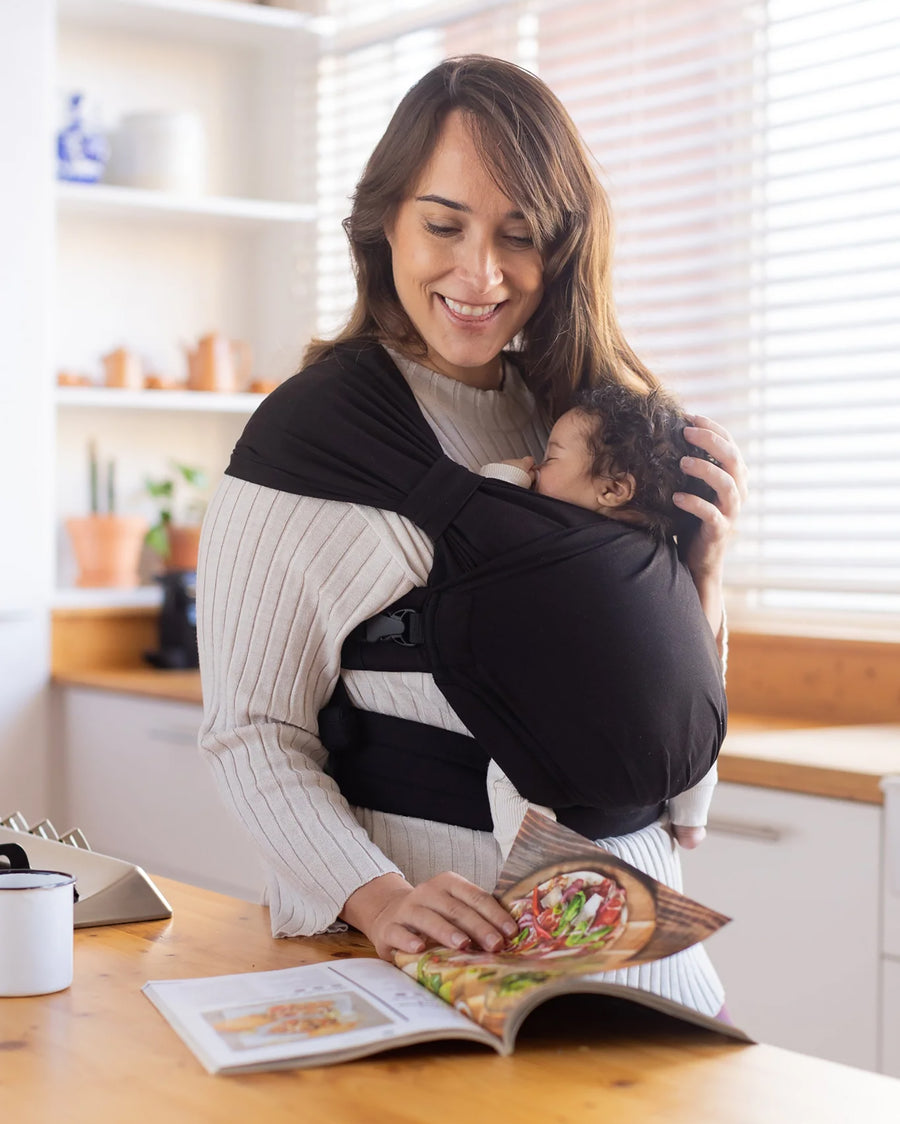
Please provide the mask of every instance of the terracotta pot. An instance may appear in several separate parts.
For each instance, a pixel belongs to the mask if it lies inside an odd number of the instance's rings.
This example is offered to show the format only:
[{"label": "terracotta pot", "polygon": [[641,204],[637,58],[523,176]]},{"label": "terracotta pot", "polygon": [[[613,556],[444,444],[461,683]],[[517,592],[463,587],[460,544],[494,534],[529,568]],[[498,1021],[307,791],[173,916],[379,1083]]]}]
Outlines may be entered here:
[{"label": "terracotta pot", "polygon": [[170,549],[169,555],[165,560],[165,568],[170,571],[191,571],[197,569],[201,524],[185,525],[169,524],[167,531]]},{"label": "terracotta pot", "polygon": [[118,587],[127,588],[139,585],[138,567],[144,539],[148,525],[146,520],[140,517],[105,515],[90,515],[85,517],[67,519],[66,524],[79,570],[75,585],[82,587]]},{"label": "terracotta pot", "polygon": [[141,361],[138,356],[124,348],[120,348],[102,357],[104,368],[106,386],[111,387],[133,389],[142,389],[144,379]]},{"label": "terracotta pot", "polygon": [[188,365],[188,389],[231,393],[244,389],[251,375],[252,367],[252,354],[250,346],[246,341],[229,339],[218,331],[201,337],[195,350],[185,348]]}]

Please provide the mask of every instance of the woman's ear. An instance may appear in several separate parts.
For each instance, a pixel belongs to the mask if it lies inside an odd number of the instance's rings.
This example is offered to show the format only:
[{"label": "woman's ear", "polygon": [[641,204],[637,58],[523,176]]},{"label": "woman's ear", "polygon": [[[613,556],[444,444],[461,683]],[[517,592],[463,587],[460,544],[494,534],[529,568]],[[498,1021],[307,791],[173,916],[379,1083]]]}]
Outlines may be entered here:
[{"label": "woman's ear", "polygon": [[635,494],[636,484],[633,474],[625,473],[614,477],[595,477],[594,482],[598,509],[622,507],[632,501]]}]

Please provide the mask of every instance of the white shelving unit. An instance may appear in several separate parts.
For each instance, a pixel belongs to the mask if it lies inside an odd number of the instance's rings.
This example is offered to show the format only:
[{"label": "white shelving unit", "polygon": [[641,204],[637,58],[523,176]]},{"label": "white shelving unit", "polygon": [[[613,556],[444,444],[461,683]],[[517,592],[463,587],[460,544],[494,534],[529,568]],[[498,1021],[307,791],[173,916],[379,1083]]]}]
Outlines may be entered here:
[{"label": "white shelving unit", "polygon": [[195,40],[209,45],[250,47],[265,50],[285,35],[304,31],[314,33],[321,24],[309,14],[288,8],[263,6],[237,0],[57,0],[61,20],[67,23],[104,29],[123,29],[131,33]]},{"label": "white shelving unit", "polygon": [[[254,359],[253,377],[278,382],[292,373],[313,330],[312,258],[315,248],[314,200],[316,59],[322,26],[310,13],[235,0],[55,0],[57,31],[55,73],[60,115],[66,94],[81,92],[89,113],[111,137],[122,115],[153,110],[190,110],[203,121],[207,156],[206,193],[194,196],[108,184],[55,183],[55,370],[86,374],[96,386],[55,388],[57,604],[81,601],[81,593],[68,592],[76,572],[62,520],[87,509],[87,443],[95,441],[102,462],[115,459],[119,512],[152,515],[143,480],[163,474],[171,459],[205,468],[214,488],[244,422],[262,398],[254,394],[220,394],[173,390],[129,391],[102,387],[102,356],[122,346],[140,355],[145,371],[181,382],[187,375],[186,350],[213,330],[250,343]],[[127,603],[138,603],[147,592],[137,591]],[[122,600],[110,591],[109,604]]]},{"label": "white shelving unit", "polygon": [[58,387],[55,393],[56,406],[76,409],[92,409],[191,412],[249,415],[263,399],[264,395],[245,393],[230,394],[184,390],[134,390],[103,387]]},{"label": "white shelving unit", "polygon": [[158,584],[150,584],[130,589],[89,589],[69,588],[60,590],[53,596],[52,609],[115,609],[158,608],[162,602],[162,590]]},{"label": "white shelving unit", "polygon": [[62,217],[97,217],[111,221],[183,222],[192,226],[201,223],[237,231],[243,229],[260,231],[279,225],[307,224],[314,221],[315,209],[307,204],[243,198],[208,196],[195,198],[158,191],[103,184],[89,185],[59,182],[56,186],[57,210]]}]

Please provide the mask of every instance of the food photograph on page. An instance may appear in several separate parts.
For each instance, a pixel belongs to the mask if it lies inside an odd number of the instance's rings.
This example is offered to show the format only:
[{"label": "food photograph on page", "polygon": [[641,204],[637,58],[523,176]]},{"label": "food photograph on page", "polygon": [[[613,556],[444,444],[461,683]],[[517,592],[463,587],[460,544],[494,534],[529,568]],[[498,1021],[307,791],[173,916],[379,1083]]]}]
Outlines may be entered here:
[{"label": "food photograph on page", "polygon": [[530,990],[577,977],[599,977],[610,970],[647,962],[703,939],[728,919],[672,891],[629,864],[548,818],[529,810],[493,893],[518,922],[518,932],[503,950],[495,953],[437,948],[418,954],[395,954],[395,963],[407,974],[491,1033],[502,1034],[508,1020]]},{"label": "food photograph on page", "polygon": [[203,1017],[232,1050],[251,1050],[270,1042],[289,1042],[340,1034],[353,1030],[388,1025],[390,1020],[360,996],[352,993],[335,993],[310,999],[266,1004],[259,1003],[218,1011],[205,1012]]}]

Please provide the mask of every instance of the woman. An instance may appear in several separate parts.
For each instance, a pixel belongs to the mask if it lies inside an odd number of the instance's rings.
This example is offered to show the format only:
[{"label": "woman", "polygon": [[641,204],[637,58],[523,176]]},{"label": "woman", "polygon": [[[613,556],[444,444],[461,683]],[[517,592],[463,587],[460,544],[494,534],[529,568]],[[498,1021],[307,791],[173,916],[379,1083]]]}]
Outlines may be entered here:
[{"label": "woman", "polygon": [[[610,225],[606,201],[573,124],[544,83],[509,63],[475,56],[442,63],[408,92],[366,167],[347,224],[358,280],[357,306],[339,340],[379,340],[399,368],[446,454],[471,470],[488,461],[541,452],[551,420],[566,408],[573,389],[606,377],[649,387],[656,382],[626,345],[616,325],[610,294]],[[516,926],[488,892],[498,873],[499,851],[490,833],[349,806],[324,770],[328,757],[317,736],[318,715],[338,682],[341,644],[352,629],[427,580],[433,553],[431,540],[408,519],[385,510],[291,494],[227,476],[207,515],[200,565],[198,623],[206,714],[200,740],[222,790],[256,840],[269,870],[267,893],[274,935],[312,934],[346,921],[366,933],[380,956],[423,950],[426,941],[496,950]],[[687,561],[714,636],[723,635],[721,576],[725,538],[740,505],[744,467],[726,431],[699,417],[685,436],[716,458],[686,467],[714,487],[717,505],[686,495],[679,503],[703,522]],[[341,677],[356,706],[466,733],[428,673],[353,671]],[[681,962],[636,981],[715,1013],[722,998],[713,974]],[[679,873],[666,831],[658,824],[605,845],[677,888]],[[308,363],[329,355],[333,343],[316,342],[306,356]],[[515,365],[502,352],[513,339],[518,343]]]}]

